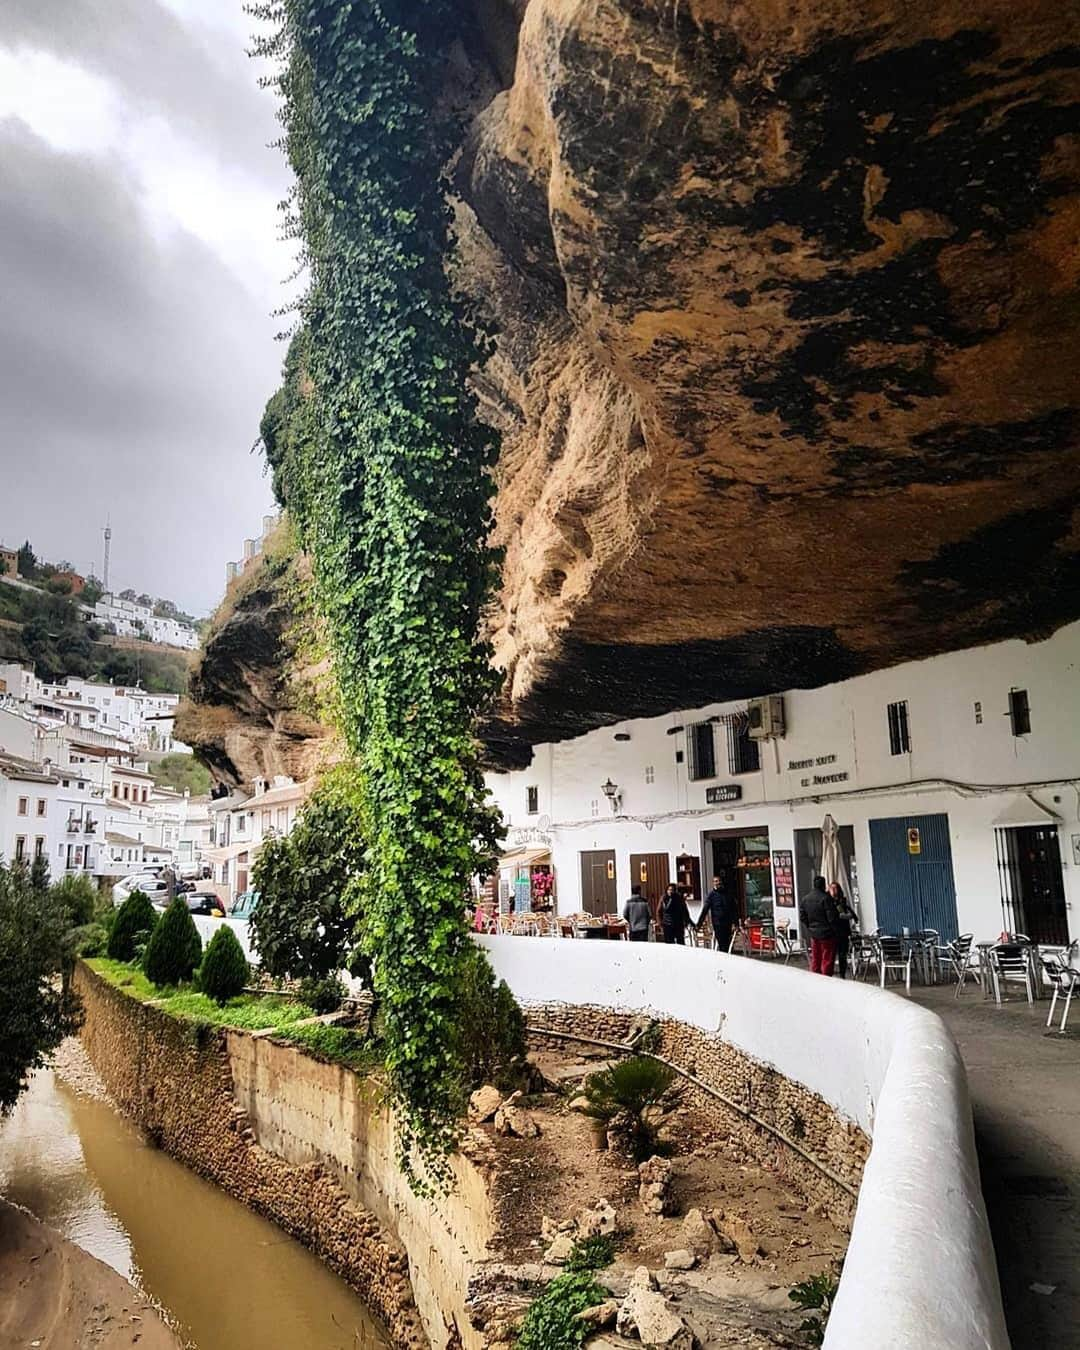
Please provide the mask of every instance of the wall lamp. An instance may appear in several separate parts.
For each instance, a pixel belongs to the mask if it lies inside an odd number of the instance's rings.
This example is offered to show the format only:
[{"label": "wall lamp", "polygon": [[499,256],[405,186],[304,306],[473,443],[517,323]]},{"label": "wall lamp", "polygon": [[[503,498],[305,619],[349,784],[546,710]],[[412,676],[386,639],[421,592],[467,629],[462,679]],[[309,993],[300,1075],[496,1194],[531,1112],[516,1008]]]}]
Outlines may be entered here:
[{"label": "wall lamp", "polygon": [[617,813],[621,804],[621,794],[617,785],[611,781],[610,776],[602,786],[602,791],[611,804],[613,813]]}]

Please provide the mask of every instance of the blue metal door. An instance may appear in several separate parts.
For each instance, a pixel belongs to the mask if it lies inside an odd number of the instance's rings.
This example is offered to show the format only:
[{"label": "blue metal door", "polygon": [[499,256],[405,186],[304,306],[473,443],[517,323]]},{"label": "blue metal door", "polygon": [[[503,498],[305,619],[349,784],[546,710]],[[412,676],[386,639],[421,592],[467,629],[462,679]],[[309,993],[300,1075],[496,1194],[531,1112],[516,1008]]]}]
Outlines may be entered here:
[{"label": "blue metal door", "polygon": [[882,932],[898,934],[905,929],[936,929],[945,941],[958,936],[955,890],[947,814],[922,816],[870,820],[870,829],[877,922]]}]

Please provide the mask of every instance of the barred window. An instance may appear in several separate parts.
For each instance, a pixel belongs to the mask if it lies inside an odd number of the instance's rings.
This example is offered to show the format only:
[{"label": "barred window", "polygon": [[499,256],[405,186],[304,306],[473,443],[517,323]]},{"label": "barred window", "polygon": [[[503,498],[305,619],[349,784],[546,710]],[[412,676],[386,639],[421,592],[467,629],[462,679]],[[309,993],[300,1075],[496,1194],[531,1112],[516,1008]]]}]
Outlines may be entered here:
[{"label": "barred window", "polygon": [[715,746],[713,723],[707,721],[691,725],[688,729],[687,739],[688,757],[688,776],[690,780],[695,781],[716,777]]},{"label": "barred window", "polygon": [[907,700],[890,703],[887,707],[888,724],[890,745],[890,753],[894,756],[910,752],[910,739]]}]

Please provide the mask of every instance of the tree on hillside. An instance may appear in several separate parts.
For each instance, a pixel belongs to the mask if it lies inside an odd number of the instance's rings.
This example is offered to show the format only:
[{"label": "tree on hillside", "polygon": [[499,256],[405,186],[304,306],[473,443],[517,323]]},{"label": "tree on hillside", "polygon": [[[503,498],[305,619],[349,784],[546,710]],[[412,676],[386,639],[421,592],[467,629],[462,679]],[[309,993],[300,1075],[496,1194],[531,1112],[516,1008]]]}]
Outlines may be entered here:
[{"label": "tree on hillside", "polygon": [[20,577],[29,580],[34,579],[37,573],[37,560],[29,541],[27,539],[18,551],[17,570]]},{"label": "tree on hillside", "polygon": [[119,598],[130,601],[136,601],[136,592],[131,588],[127,588],[119,593]]},{"label": "tree on hillside", "polygon": [[170,787],[181,793],[188,789],[193,796],[202,796],[209,792],[211,784],[211,775],[204,765],[197,760],[193,754],[177,752],[164,755],[160,760],[150,766],[155,781],[158,785]]},{"label": "tree on hillside", "polygon": [[87,578],[80,598],[87,605],[95,605],[105,592],[101,580],[92,573]]},{"label": "tree on hillside", "polygon": [[145,593],[143,593],[137,596],[137,603],[144,607],[152,609],[154,605],[154,601],[152,597]]},{"label": "tree on hillside", "polygon": [[67,920],[61,906],[45,891],[34,890],[26,868],[0,865],[0,998],[0,1114],[10,1111],[26,1083],[29,1072],[45,1063],[46,1056],[79,1027],[80,1002],[70,990],[57,984],[56,977],[61,969]]}]

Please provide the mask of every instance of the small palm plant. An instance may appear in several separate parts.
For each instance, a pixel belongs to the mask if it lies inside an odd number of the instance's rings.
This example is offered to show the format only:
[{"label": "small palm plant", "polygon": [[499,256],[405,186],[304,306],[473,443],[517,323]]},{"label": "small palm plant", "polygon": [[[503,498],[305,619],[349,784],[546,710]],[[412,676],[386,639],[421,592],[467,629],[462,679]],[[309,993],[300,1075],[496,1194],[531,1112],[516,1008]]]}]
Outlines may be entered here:
[{"label": "small palm plant", "polygon": [[666,1102],[673,1105],[676,1095],[671,1088],[676,1074],[673,1070],[651,1058],[636,1055],[590,1076],[584,1083],[583,1093],[588,1103],[584,1113],[623,1133],[634,1159],[639,1162],[660,1151],[653,1109]]}]

